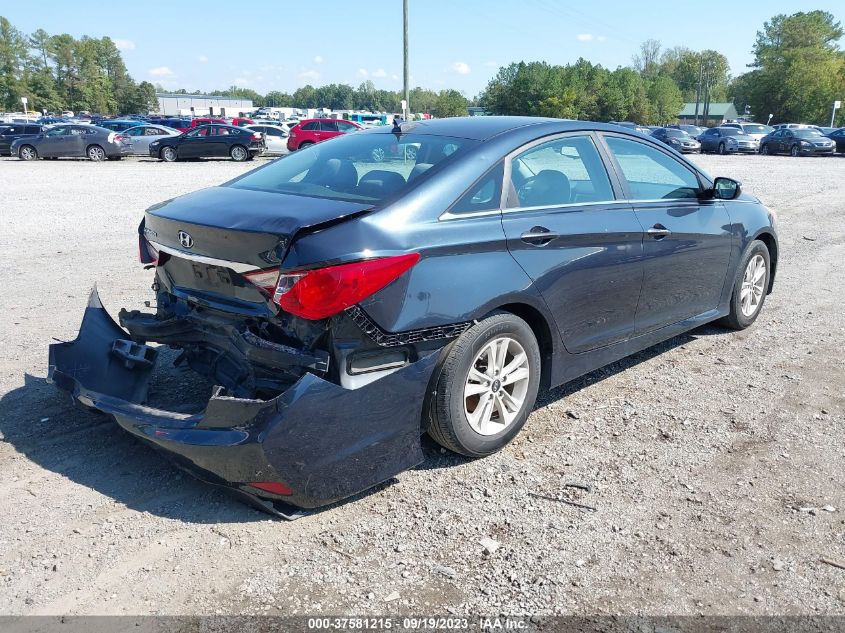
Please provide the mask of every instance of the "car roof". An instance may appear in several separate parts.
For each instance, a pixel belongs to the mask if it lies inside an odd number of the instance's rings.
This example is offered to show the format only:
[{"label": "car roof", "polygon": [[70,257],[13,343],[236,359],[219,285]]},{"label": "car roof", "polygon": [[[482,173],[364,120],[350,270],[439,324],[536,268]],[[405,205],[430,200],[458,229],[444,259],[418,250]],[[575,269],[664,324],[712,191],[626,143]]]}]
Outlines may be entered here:
[{"label": "car roof", "polygon": [[[407,122],[401,124],[402,133],[415,133],[448,136],[483,141],[504,134],[529,127],[536,127],[539,134],[561,132],[590,130],[619,131],[619,125],[589,121],[571,120],[538,117],[516,116],[477,116],[475,117],[458,117]],[[365,130],[361,133],[392,133],[392,126],[388,124]]]}]

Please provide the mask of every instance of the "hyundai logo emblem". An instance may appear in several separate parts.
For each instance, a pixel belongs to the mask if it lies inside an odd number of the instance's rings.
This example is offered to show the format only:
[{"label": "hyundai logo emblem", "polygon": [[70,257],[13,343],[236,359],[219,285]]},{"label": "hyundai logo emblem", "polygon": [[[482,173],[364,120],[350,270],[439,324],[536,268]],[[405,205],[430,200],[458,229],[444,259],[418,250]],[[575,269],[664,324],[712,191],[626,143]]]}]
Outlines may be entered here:
[{"label": "hyundai logo emblem", "polygon": [[183,231],[179,231],[178,234],[179,241],[182,247],[190,249],[193,245],[193,239],[189,233]]}]

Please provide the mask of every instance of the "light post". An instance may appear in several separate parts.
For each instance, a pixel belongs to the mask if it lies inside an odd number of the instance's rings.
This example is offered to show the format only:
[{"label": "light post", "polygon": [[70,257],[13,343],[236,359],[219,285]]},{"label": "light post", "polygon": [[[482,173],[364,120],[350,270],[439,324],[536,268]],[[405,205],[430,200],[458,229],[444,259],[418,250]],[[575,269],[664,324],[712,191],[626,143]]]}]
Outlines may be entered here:
[{"label": "light post", "polygon": [[831,119],[830,127],[834,127],[835,114],[837,109],[841,107],[841,101],[839,100],[835,100],[837,101],[834,101]]}]

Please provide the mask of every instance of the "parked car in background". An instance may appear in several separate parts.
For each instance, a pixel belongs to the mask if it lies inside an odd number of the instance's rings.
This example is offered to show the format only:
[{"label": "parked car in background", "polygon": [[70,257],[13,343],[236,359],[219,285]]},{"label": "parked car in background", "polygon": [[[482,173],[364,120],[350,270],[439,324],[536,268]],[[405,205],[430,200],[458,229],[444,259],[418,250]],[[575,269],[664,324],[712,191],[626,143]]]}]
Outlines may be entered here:
[{"label": "parked car in background", "polygon": [[815,130],[816,129],[824,135],[829,137],[830,134],[834,132],[839,128],[823,126],[816,126]]},{"label": "parked car in background", "polygon": [[179,130],[183,132],[188,131],[191,127],[191,118],[167,117],[149,117],[147,122],[154,125],[164,126],[170,128]]},{"label": "parked car in background", "polygon": [[93,161],[118,160],[128,152],[122,141],[122,135],[112,130],[96,126],[81,124],[60,124],[51,127],[37,136],[21,138],[13,141],[10,152],[23,160],[36,160],[40,158],[86,157]]},{"label": "parked car in background", "polygon": [[658,128],[652,132],[652,136],[672,148],[680,152],[685,153],[699,152],[701,149],[701,144],[686,132],[682,130],[674,128]]},{"label": "parked car in background", "polygon": [[131,128],[138,126],[140,122],[137,120],[128,119],[124,120],[108,120],[104,119],[97,122],[97,126],[117,132],[122,132]]},{"label": "parked car in background", "polygon": [[722,126],[707,129],[699,138],[702,152],[716,152],[720,154],[737,153],[757,153],[759,146],[759,141],[756,139],[743,133],[742,130],[734,127],[727,127]]},{"label": "parked car in background", "polygon": [[845,153],[845,127],[843,128],[835,129],[825,136],[835,142],[835,152]]},{"label": "parked car in background", "polygon": [[627,121],[623,122],[615,122],[611,121],[610,123],[616,125],[632,130],[633,130],[646,135],[650,135],[651,131],[647,126],[643,126],[632,122]]},{"label": "parked car in background", "polygon": [[720,126],[724,128],[732,127],[740,130],[745,134],[759,141],[765,136],[770,133],[775,129],[771,126],[758,123],[727,123]]},{"label": "parked car in background", "polygon": [[234,126],[241,127],[251,124],[255,123],[255,121],[249,118],[237,117],[236,118],[232,118],[229,124]]},{"label": "parked car in background", "polygon": [[760,141],[760,154],[776,154],[787,153],[793,156],[821,154],[833,154],[836,149],[836,142],[822,135],[817,129],[806,127],[802,128],[781,128],[775,130]]},{"label": "parked car in background", "polygon": [[38,124],[2,124],[0,127],[0,155],[7,156],[12,155],[11,148],[12,142],[18,139],[39,135],[44,131],[45,126]]},{"label": "parked car in background", "polygon": [[122,133],[124,145],[128,148],[128,154],[144,156],[149,156],[149,146],[151,142],[167,137],[177,136],[183,133],[178,130],[161,126],[144,124],[130,128]]},{"label": "parked car in background", "polygon": [[668,128],[679,129],[684,131],[688,134],[695,139],[707,129],[707,128],[700,126],[689,124],[672,124],[665,126]]},{"label": "parked car in background", "polygon": [[361,129],[360,125],[354,122],[336,119],[306,119],[291,128],[287,142],[288,149],[292,151],[351,132]]},{"label": "parked car in background", "polygon": [[223,118],[203,117],[197,117],[190,120],[190,128],[192,129],[197,127],[206,125],[215,124],[229,125],[229,121]]},{"label": "parked car in background", "polygon": [[[476,458],[494,454],[515,439],[534,408],[537,394],[711,321],[737,330],[752,326],[774,284],[778,253],[774,214],[730,177],[714,178],[654,139],[606,124],[523,117],[464,117],[404,124],[399,135],[383,126],[333,139],[246,173],[218,187],[209,187],[148,208],[138,231],[141,263],[155,266],[154,312],[121,311],[118,327],[92,292],[77,339],[50,345],[48,380],[90,407],[114,416],[122,428],[170,455],[202,479],[226,486],[270,512],[288,516],[353,495],[424,461],[421,436],[424,431],[447,449]],[[188,414],[143,405],[157,362],[158,345],[180,350],[185,365],[217,387]],[[417,145],[416,164],[391,170],[369,158],[377,147],[387,150],[400,143]],[[749,336],[720,344],[747,348]]]},{"label": "parked car in background", "polygon": [[236,161],[251,160],[266,149],[262,134],[251,130],[228,125],[213,124],[198,127],[186,133],[153,141],[149,144],[149,156],[169,162],[185,159],[229,157]]},{"label": "parked car in background", "polygon": [[286,154],[290,151],[287,146],[287,141],[289,134],[288,129],[277,125],[261,124],[245,124],[244,129],[252,130],[263,134],[266,147],[266,153],[271,154]]}]

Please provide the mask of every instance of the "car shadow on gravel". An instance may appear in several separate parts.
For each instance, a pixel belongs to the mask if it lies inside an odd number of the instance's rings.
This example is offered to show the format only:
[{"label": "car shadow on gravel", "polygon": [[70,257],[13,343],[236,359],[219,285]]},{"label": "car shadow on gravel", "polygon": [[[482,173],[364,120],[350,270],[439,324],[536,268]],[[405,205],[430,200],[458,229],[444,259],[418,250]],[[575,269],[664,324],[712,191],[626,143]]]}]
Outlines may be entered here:
[{"label": "car shadow on gravel", "polygon": [[[96,491],[133,510],[191,523],[245,522],[267,520],[268,515],[245,505],[222,489],[200,481],[182,472],[163,455],[122,430],[111,417],[76,406],[67,394],[59,391],[44,379],[25,374],[24,385],[0,397],[0,438],[38,466],[61,475],[71,481]],[[726,333],[724,329],[712,326],[703,326],[592,372],[540,395],[534,410],[543,407],[700,337]],[[151,386],[151,395],[157,396],[155,404],[173,407],[191,393],[196,403],[201,402],[208,384],[172,367],[160,373]],[[443,450],[425,434],[422,441],[424,460],[416,469],[427,470],[454,467],[471,459]],[[317,510],[316,514],[358,501],[397,483],[397,478],[392,478],[368,490]],[[178,406],[186,413],[200,405]]]},{"label": "car shadow on gravel", "polygon": [[[725,334],[730,331],[714,325],[704,325],[694,330],[687,332],[584,375],[553,389],[540,393],[533,411],[564,399],[574,393],[598,383],[608,378],[690,342],[700,337]],[[426,435],[423,439],[424,462],[415,468],[418,470],[427,470],[452,467],[475,459],[444,450]]]},{"label": "car shadow on gravel", "polygon": [[0,399],[0,439],[14,447],[18,453],[40,467],[58,474],[77,484],[94,490],[133,510],[191,523],[249,522],[269,519],[267,515],[239,502],[224,490],[197,480],[179,470],[161,454],[125,432],[111,417],[75,406],[68,395],[59,391],[44,379],[24,374],[24,385],[5,394]]}]

